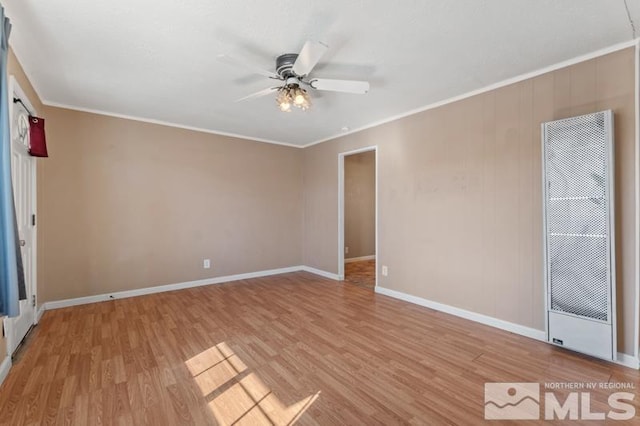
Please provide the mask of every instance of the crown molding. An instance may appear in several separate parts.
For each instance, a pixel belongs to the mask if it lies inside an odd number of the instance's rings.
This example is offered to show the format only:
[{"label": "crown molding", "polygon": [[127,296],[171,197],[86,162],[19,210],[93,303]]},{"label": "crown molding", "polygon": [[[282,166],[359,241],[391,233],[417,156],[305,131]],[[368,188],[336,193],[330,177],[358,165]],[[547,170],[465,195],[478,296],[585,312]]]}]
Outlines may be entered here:
[{"label": "crown molding", "polygon": [[170,127],[204,133],[258,142],[267,143],[296,148],[302,148],[302,146],[270,139],[260,138],[239,134],[208,129],[199,127],[184,125],[177,123],[166,121],[147,118],[124,114],[115,113],[107,111],[81,107],[59,103],[43,99],[42,102],[45,106],[59,108],[105,116],[158,125]]},{"label": "crown molding", "polygon": [[[54,102],[43,98],[33,81],[29,76],[26,69],[22,68],[41,101],[46,106],[60,108],[130,120],[172,127],[204,133],[284,146],[303,149],[372,128],[422,112],[433,109],[481,94],[545,74],[569,66],[638,45],[640,38],[636,38],[566,60],[526,73],[497,82],[487,86],[401,113],[359,127],[346,132],[339,133],[302,145],[294,144],[276,140],[254,137],[246,135],[190,126],[172,122],[116,113]],[[22,66],[18,53],[12,45],[12,49]]]},{"label": "crown molding", "polygon": [[459,95],[452,97],[414,109],[380,120],[365,125],[354,129],[318,140],[302,146],[302,148],[307,148],[321,143],[330,141],[348,135],[359,132],[429,110],[433,109],[462,100],[494,90],[532,78],[563,68],[621,50],[635,46],[639,43],[640,37],[632,40],[620,43],[582,55],[523,74]]}]

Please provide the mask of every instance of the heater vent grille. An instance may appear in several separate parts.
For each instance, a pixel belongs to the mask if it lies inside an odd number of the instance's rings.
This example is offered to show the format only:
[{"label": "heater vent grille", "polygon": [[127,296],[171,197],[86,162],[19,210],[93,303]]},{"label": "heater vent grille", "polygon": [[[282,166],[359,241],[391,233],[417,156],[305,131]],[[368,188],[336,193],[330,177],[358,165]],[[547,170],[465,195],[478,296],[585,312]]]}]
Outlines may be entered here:
[{"label": "heater vent grille", "polygon": [[607,275],[606,242],[604,238],[555,236],[550,236],[549,252],[551,280],[551,309],[600,320],[607,321],[608,317],[608,303],[609,287]]},{"label": "heater vent grille", "polygon": [[546,230],[548,285],[550,296],[550,309],[596,320],[607,322],[611,320],[611,272],[609,222],[610,213],[609,166],[610,132],[607,111],[583,116],[545,123],[545,142]]}]

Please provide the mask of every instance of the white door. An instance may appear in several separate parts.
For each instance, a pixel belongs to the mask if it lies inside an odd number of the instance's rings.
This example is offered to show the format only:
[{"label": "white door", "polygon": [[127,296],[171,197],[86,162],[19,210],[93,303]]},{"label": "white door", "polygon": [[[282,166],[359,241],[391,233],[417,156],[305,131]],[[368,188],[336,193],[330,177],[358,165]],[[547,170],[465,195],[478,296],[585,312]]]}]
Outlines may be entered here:
[{"label": "white door", "polygon": [[35,301],[33,287],[35,271],[34,267],[35,229],[35,176],[35,159],[28,154],[29,138],[29,114],[21,103],[13,103],[11,122],[12,156],[12,174],[18,231],[22,256],[27,296],[26,300],[20,300],[20,315],[14,318],[5,319],[5,328],[7,332],[8,353],[13,353],[35,322]]}]

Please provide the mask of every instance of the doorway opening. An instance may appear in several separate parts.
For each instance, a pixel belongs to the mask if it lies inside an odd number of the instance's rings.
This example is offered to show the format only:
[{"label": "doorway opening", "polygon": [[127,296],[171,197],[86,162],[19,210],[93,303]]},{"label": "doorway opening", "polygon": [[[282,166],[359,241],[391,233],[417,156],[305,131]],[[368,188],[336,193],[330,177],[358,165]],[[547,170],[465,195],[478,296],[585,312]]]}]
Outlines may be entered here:
[{"label": "doorway opening", "polygon": [[347,283],[374,290],[377,282],[377,183],[377,147],[370,147],[339,154],[339,278]]}]

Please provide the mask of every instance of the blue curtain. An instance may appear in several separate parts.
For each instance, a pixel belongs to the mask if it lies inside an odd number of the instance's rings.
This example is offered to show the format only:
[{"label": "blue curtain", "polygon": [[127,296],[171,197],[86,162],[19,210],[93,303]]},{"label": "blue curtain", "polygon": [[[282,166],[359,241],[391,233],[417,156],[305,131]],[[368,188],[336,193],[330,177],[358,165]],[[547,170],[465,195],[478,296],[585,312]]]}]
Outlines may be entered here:
[{"label": "blue curtain", "polygon": [[10,139],[8,98],[9,98],[7,78],[8,40],[11,28],[10,20],[4,15],[4,8],[0,5],[0,315],[15,316],[19,315],[19,302],[20,296],[24,296],[24,279],[21,254],[18,243],[17,227],[11,173],[11,143]]}]

